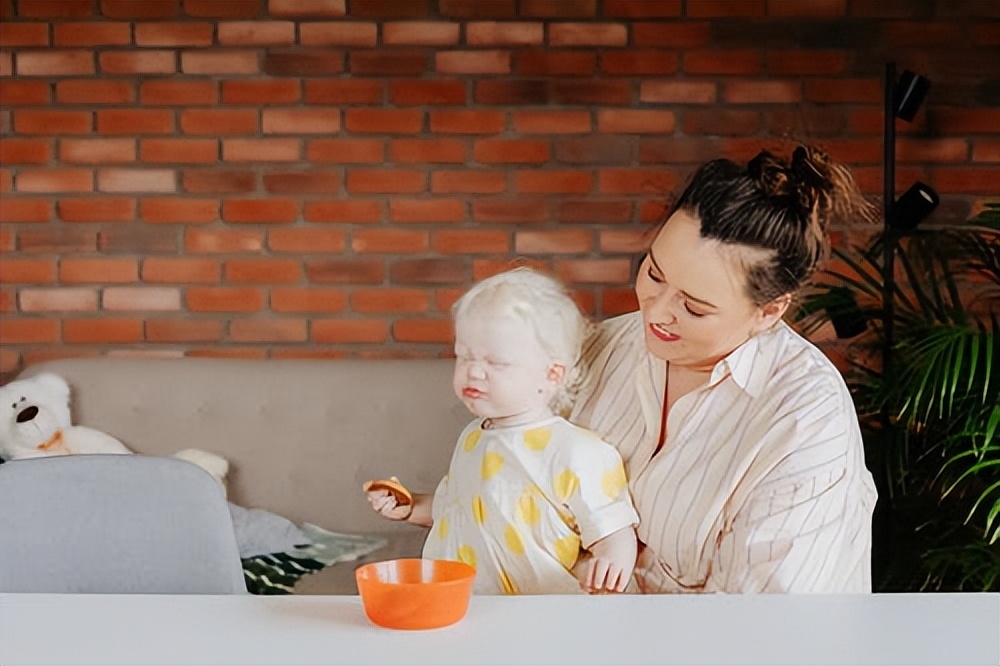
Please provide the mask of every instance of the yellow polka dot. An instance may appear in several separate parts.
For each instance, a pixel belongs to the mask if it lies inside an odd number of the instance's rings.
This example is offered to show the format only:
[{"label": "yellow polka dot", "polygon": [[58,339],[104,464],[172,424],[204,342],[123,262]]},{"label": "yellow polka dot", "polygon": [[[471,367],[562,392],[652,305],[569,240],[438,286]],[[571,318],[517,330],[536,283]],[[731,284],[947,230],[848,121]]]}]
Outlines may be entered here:
[{"label": "yellow polka dot", "polygon": [[475,568],[477,559],[476,552],[471,546],[463,544],[458,549],[457,554],[459,560]]},{"label": "yellow polka dot", "polygon": [[575,534],[571,534],[556,540],[553,545],[557,557],[561,564],[567,569],[571,569],[575,564],[579,555],[580,547],[580,538]]},{"label": "yellow polka dot", "polygon": [[516,528],[512,525],[508,524],[505,530],[505,541],[510,552],[516,555],[520,555],[524,553],[525,549],[521,538]]},{"label": "yellow polka dot", "polygon": [[531,450],[536,451],[541,451],[547,446],[551,438],[551,430],[545,426],[541,428],[536,428],[525,431],[523,436],[526,447]]},{"label": "yellow polka dot", "polygon": [[505,461],[502,455],[498,453],[490,451],[485,453],[483,457],[481,471],[483,480],[489,479],[497,474],[503,466]]},{"label": "yellow polka dot", "polygon": [[464,450],[468,452],[472,451],[475,447],[479,440],[482,432],[478,429],[474,429],[466,438],[464,444]]},{"label": "yellow polka dot", "polygon": [[485,504],[480,496],[474,496],[472,503],[472,513],[476,522],[481,525],[484,524],[486,511]]},{"label": "yellow polka dot", "polygon": [[557,497],[562,501],[567,501],[579,488],[579,479],[575,473],[568,469],[565,469],[558,473],[553,480],[553,489]]},{"label": "yellow polka dot", "polygon": [[516,507],[517,516],[524,524],[533,525],[539,522],[540,518],[540,511],[534,497],[534,490],[530,488],[524,491],[518,500]]},{"label": "yellow polka dot", "polygon": [[515,595],[519,594],[519,590],[513,580],[507,572],[500,568],[499,581],[500,585],[505,594],[511,595]]},{"label": "yellow polka dot", "polygon": [[602,489],[605,495],[611,499],[618,498],[626,486],[627,483],[623,467],[618,465],[603,475],[602,480]]},{"label": "yellow polka dot", "polygon": [[438,523],[437,528],[437,534],[440,539],[445,539],[448,533],[448,522],[446,517],[442,517]]}]

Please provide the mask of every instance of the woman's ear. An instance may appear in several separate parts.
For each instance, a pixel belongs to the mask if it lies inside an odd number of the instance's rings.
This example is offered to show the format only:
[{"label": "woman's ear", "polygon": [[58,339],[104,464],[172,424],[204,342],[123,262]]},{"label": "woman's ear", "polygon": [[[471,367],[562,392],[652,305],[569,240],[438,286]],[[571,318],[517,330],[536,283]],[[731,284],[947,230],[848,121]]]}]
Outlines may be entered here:
[{"label": "woman's ear", "polygon": [[750,335],[754,335],[768,329],[778,322],[784,315],[791,303],[792,298],[792,294],[785,294],[776,298],[762,306],[758,309],[757,318]]},{"label": "woman's ear", "polygon": [[561,384],[564,380],[566,376],[566,366],[559,363],[553,363],[548,367],[547,376],[548,381],[558,384]]}]

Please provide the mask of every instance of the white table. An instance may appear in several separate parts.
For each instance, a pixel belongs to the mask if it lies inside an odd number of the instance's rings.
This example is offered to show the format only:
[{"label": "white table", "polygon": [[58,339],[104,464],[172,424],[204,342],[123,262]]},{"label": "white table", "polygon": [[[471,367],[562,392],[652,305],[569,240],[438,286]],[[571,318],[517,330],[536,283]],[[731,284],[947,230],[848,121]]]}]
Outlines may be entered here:
[{"label": "white table", "polygon": [[191,596],[0,594],[0,665],[15,666],[34,664],[112,665],[121,664],[286,665],[355,663],[444,664],[863,664],[1000,665],[1000,594],[979,594],[686,596],[601,596],[473,597],[467,616],[458,624],[439,630],[410,632],[382,629],[369,624],[357,596]]}]

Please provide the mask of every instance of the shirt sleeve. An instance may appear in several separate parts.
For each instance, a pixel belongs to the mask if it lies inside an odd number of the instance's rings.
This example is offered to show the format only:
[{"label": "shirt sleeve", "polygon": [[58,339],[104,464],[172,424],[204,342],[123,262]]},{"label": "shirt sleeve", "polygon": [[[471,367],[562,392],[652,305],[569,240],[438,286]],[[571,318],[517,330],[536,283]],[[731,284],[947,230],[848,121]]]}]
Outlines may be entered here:
[{"label": "shirt sleeve", "polygon": [[774,440],[769,449],[784,452],[755,483],[740,506],[729,516],[717,539],[717,551],[705,591],[728,592],[871,592],[870,555],[871,515],[875,497],[869,474],[859,454],[862,448],[855,420],[847,417],[837,399],[811,398],[778,418],[767,437]]}]

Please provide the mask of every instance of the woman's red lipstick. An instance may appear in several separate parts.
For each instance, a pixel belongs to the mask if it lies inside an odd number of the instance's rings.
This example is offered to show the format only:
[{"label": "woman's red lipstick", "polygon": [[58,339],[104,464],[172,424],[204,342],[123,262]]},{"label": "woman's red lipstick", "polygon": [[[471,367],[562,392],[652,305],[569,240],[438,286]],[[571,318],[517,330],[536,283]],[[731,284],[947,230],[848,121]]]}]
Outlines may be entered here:
[{"label": "woman's red lipstick", "polygon": [[668,342],[673,342],[679,340],[680,336],[672,334],[669,334],[650,323],[649,328],[650,330],[655,337],[663,341]]}]

